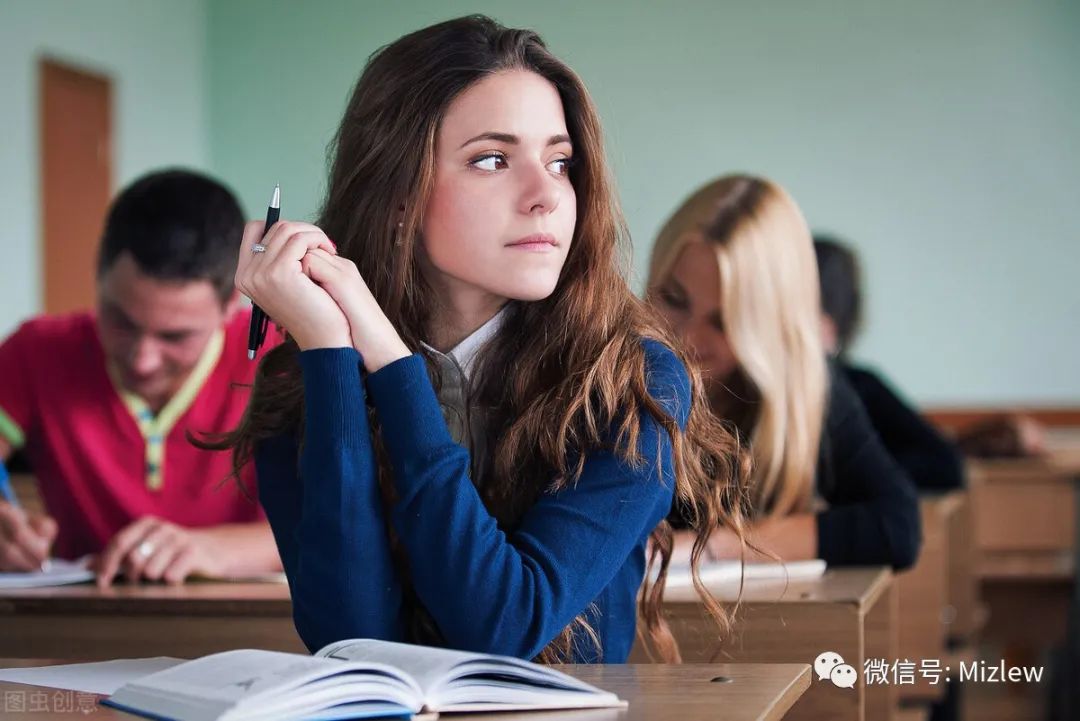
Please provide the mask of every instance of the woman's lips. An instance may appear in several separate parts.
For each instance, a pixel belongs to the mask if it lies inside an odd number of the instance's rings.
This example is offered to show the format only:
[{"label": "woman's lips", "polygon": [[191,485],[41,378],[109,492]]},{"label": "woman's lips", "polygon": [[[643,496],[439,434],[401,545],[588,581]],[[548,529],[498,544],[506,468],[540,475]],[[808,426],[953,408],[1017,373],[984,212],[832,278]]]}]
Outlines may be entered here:
[{"label": "woman's lips", "polygon": [[559,246],[554,236],[549,234],[533,234],[519,239],[508,244],[507,247],[535,252],[548,252],[553,250]]}]

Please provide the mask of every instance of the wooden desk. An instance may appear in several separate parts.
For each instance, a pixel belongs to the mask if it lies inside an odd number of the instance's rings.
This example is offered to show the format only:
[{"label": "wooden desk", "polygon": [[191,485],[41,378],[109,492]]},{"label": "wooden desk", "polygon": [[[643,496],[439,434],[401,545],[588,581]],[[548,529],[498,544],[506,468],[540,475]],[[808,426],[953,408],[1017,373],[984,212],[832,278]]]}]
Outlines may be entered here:
[{"label": "wooden desk", "polygon": [[293,627],[288,587],[284,584],[194,583],[176,587],[160,585],[119,585],[102,591],[91,585],[0,591],[0,657],[23,658],[64,657],[91,660],[162,655],[194,657],[225,650],[248,647],[300,652],[305,650]]},{"label": "wooden desk", "polygon": [[[557,719],[588,721],[633,721],[678,719],[684,721],[727,719],[734,721],[773,721],[781,719],[810,686],[810,666],[803,664],[697,664],[673,666],[657,665],[561,666],[561,670],[618,695],[629,702],[629,708],[506,714],[454,715],[453,719],[484,721],[550,721]],[[93,709],[93,719],[130,721],[139,718],[108,707],[92,706],[99,696],[17,684],[0,682],[0,704],[17,703],[22,699],[25,708],[30,708],[31,693],[46,694],[35,698],[44,709],[38,712],[20,711],[0,705],[0,710],[13,719],[69,721],[85,706]],[[31,666],[69,661],[18,660],[0,658],[0,667]],[[713,682],[719,678],[727,682]]]},{"label": "wooden desk", "polygon": [[974,642],[985,624],[987,612],[980,593],[976,548],[973,536],[973,510],[970,493],[965,491],[952,494],[958,499],[957,507],[946,518],[948,555],[947,568],[947,605],[944,619],[949,643],[960,646]]},{"label": "wooden desk", "polygon": [[[1017,459],[969,460],[973,523],[981,590],[990,614],[980,642],[980,658],[1005,658],[1009,664],[1040,664],[1047,656],[1048,650],[1060,644],[1066,633],[1066,622],[1075,573],[1077,509],[1075,479],[1080,476],[1080,432],[1075,428],[1050,428],[1045,435],[1047,454],[1041,458]],[[965,693],[965,704],[981,718],[1037,718],[1046,688],[1020,689],[1007,694],[995,687],[980,685]]]},{"label": "wooden desk", "polygon": [[1080,452],[1066,446],[1050,451],[1046,457],[1027,459],[969,459],[969,473],[979,574],[982,578],[1004,580],[1057,580],[1070,578],[1075,568],[1072,549],[1076,523],[1073,480],[1080,475]]},{"label": "wooden desk", "polygon": [[[898,658],[919,662],[925,659],[939,659],[943,668],[946,664],[946,614],[949,603],[949,567],[950,557],[949,542],[950,520],[963,506],[964,494],[959,492],[920,498],[923,543],[916,565],[897,577],[897,593],[899,600],[898,627],[899,631]],[[921,675],[916,675],[914,684],[900,686],[898,690],[901,700],[936,701],[943,697],[946,689],[943,683],[933,684]]]},{"label": "wooden desk", "polygon": [[[865,685],[863,672],[866,659],[884,659],[891,664],[897,657],[897,598],[891,572],[883,568],[831,569],[818,579],[786,583],[773,581],[748,583],[743,591],[732,633],[718,645],[717,630],[692,589],[671,589],[665,600],[665,612],[686,662],[699,663],[719,660],[743,663],[811,663],[823,651],[835,651],[859,672],[859,680],[854,689],[841,689],[826,681],[814,680],[803,699],[791,710],[790,719],[889,719],[897,705],[896,685]],[[738,584],[723,584],[710,589],[730,612],[739,594]],[[640,644],[631,653],[632,663],[650,660]]]}]

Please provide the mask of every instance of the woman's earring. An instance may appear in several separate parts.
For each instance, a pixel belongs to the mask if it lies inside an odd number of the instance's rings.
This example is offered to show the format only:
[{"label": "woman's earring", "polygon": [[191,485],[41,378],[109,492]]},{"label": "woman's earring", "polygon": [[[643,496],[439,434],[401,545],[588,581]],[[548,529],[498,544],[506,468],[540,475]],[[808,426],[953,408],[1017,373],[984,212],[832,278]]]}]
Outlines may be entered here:
[{"label": "woman's earring", "polygon": [[404,243],[401,235],[404,224],[402,220],[397,223],[397,231],[394,243],[396,246],[400,246]]}]

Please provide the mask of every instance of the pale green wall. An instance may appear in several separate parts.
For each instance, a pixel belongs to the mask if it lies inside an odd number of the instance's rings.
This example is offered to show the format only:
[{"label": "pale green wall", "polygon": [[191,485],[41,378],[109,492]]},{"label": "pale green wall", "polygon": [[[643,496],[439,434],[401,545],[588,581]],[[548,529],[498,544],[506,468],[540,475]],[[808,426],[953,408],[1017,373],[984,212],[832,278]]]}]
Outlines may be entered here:
[{"label": "pale green wall", "polygon": [[789,187],[815,227],[847,234],[861,249],[871,292],[868,327],[857,353],[883,366],[908,393],[923,402],[1080,402],[1080,221],[1080,3],[973,0],[901,2],[824,1],[659,3],[651,2],[277,2],[224,0],[210,4],[211,149],[214,166],[237,186],[250,208],[262,205],[274,182],[282,182],[286,215],[307,218],[316,210],[324,184],[324,151],[364,60],[376,47],[433,21],[473,11],[488,12],[505,23],[533,27],[584,77],[602,112],[624,207],[635,239],[636,289],[656,230],[680,198],[705,179],[733,169],[765,173]]},{"label": "pale green wall", "polygon": [[149,169],[168,164],[206,166],[205,68],[206,4],[201,0],[0,0],[0,253],[0,339],[21,320],[41,311],[40,228],[37,61],[42,54],[112,77],[114,85],[114,145],[113,152],[114,186],[118,188]]}]

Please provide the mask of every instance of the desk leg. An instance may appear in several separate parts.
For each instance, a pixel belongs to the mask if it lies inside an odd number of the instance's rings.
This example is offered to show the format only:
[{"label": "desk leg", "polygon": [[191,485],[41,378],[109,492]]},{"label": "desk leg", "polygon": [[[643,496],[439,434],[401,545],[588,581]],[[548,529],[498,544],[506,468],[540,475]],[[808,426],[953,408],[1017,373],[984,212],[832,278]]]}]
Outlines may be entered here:
[{"label": "desk leg", "polygon": [[[911,569],[897,576],[894,582],[899,600],[900,615],[896,619],[899,641],[898,659],[905,659],[917,663],[923,659],[943,659],[945,655],[945,627],[943,623],[943,611],[947,605],[948,573],[948,540],[947,517],[940,503],[934,499],[922,501],[923,544],[917,564]],[[913,684],[906,684],[898,688],[899,696],[906,702],[933,702],[943,697],[944,686],[931,684],[928,679],[916,674]]]},{"label": "desk leg", "polygon": [[[898,634],[899,597],[897,585],[893,583],[866,612],[865,627],[865,658],[876,659],[884,659],[890,664],[896,662],[899,647]],[[890,677],[890,683],[869,685],[866,689],[866,721],[890,721],[897,710],[899,696],[897,687]],[[863,676],[863,669],[859,668],[860,675]]]}]

